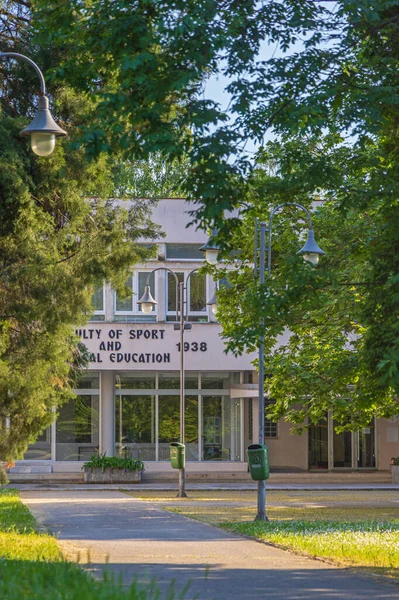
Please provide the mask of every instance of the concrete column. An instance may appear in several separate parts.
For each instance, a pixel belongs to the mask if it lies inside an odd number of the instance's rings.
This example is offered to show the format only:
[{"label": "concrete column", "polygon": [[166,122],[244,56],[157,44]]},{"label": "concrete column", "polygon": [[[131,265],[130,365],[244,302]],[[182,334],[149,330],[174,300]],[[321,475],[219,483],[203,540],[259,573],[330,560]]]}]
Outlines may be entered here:
[{"label": "concrete column", "polygon": [[105,322],[113,322],[114,318],[114,292],[109,283],[104,283],[105,289],[104,295],[105,297]]},{"label": "concrete column", "polygon": [[100,453],[105,453],[109,456],[114,456],[115,452],[115,417],[114,394],[114,371],[101,371],[100,404]]}]

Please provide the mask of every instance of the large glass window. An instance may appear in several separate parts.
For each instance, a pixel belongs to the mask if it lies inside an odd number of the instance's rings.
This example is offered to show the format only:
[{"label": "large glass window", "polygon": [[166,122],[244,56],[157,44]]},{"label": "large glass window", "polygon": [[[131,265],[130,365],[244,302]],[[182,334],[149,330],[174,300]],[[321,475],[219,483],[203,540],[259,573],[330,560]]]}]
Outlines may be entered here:
[{"label": "large glass window", "polygon": [[68,402],[60,407],[56,425],[56,460],[60,461],[81,461],[88,460],[90,456],[98,451],[99,437],[99,395],[86,395],[81,394],[75,399]]},{"label": "large glass window", "polygon": [[240,460],[240,417],[239,402],[223,396],[204,396],[203,401],[202,433],[203,431],[202,458],[205,461],[233,461]]},{"label": "large glass window", "polygon": [[[180,376],[178,372],[148,374],[144,373],[120,375],[116,382],[116,450],[118,454],[150,460],[170,461],[169,443],[180,440]],[[240,401],[230,399],[229,388],[233,378],[229,373],[213,374],[186,372],[185,377],[185,440],[187,461],[208,460],[241,460],[240,452]]]},{"label": "large glass window", "polygon": [[77,384],[76,397],[60,407],[56,423],[56,461],[86,461],[99,450],[99,373],[85,373]]},{"label": "large glass window", "polygon": [[127,396],[122,393],[117,395],[116,400],[116,429],[117,451],[118,455],[137,459],[155,461],[155,427],[156,423],[155,404],[155,397],[150,395],[131,396]]}]

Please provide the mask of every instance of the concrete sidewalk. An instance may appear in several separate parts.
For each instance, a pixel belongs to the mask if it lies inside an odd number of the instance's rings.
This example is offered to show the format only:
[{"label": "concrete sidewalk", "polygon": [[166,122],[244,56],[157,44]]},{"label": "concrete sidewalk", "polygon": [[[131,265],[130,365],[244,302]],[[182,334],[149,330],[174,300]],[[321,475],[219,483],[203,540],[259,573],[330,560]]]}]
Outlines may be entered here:
[{"label": "concrete sidewalk", "polygon": [[[178,482],[174,483],[123,484],[74,484],[48,483],[44,482],[36,483],[10,483],[7,487],[18,489],[22,491],[58,491],[63,492],[118,491],[122,489],[134,491],[159,491],[178,490]],[[266,483],[266,491],[277,490],[298,490],[309,491],[316,490],[320,491],[325,490],[370,490],[397,490],[399,493],[399,484],[387,483],[290,483]],[[186,484],[186,491],[200,490],[205,491],[209,490],[252,491],[257,491],[257,483],[252,481],[249,483],[190,483]]]},{"label": "concrete sidewalk", "polygon": [[[21,497],[42,525],[50,528],[58,537],[63,548],[69,557],[76,559],[79,554],[84,567],[99,578],[107,568],[123,577],[126,585],[135,579],[143,586],[155,577],[161,592],[161,598],[166,598],[168,588],[175,579],[176,599],[186,584],[191,583],[184,599],[213,600],[252,600],[258,598],[293,600],[318,600],[325,598],[359,600],[363,599],[384,600],[399,598],[399,587],[391,583],[286,552],[261,543],[236,536],[205,524],[194,521],[115,491],[48,492],[42,491],[21,492]],[[90,563],[85,559],[90,553]]]}]

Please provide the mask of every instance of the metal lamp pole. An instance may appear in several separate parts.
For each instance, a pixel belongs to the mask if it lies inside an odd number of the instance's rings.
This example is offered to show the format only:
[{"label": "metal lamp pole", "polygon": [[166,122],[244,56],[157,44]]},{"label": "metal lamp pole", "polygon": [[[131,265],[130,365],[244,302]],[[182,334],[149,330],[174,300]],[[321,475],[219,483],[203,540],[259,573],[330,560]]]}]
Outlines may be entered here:
[{"label": "metal lamp pole", "polygon": [[[308,234],[306,244],[296,253],[302,255],[305,260],[317,266],[319,258],[326,253],[317,245],[314,236],[311,215],[305,207],[297,203],[285,203],[279,205],[272,210],[269,217],[268,236],[268,254],[267,279],[271,278],[271,252],[272,224],[273,216],[279,211],[288,206],[294,206],[305,212],[308,220]],[[259,445],[263,446],[265,438],[264,429],[265,396],[264,389],[264,318],[260,317],[261,330],[258,343],[258,378],[259,414]],[[266,250],[266,223],[262,221],[258,228],[258,219],[255,217],[254,246],[254,273],[255,279],[257,274],[258,242],[259,237],[259,282],[262,289],[265,283],[266,262],[265,258]],[[219,247],[217,243],[217,229],[214,229],[209,239],[200,249],[206,253],[206,261],[213,265],[217,264],[217,258]],[[266,480],[258,480],[257,513],[255,520],[267,521],[266,510]],[[254,208],[243,202],[242,205],[249,209]],[[216,304],[216,296],[209,303]]]},{"label": "metal lamp pole", "polygon": [[[326,254],[319,247],[315,241],[314,236],[311,216],[308,210],[303,206],[297,203],[285,203],[277,206],[270,213],[268,229],[268,256],[267,277],[269,280],[271,276],[272,228],[272,221],[275,214],[287,206],[293,206],[305,212],[307,216],[309,225],[307,242],[297,254],[303,255],[304,259],[316,265],[320,256]],[[258,356],[259,363],[258,368],[259,383],[258,387],[259,403],[259,444],[264,445],[264,417],[265,405],[264,382],[264,320],[261,316],[260,322],[262,331],[259,337]],[[255,520],[260,520],[267,521],[266,508],[266,481],[262,480],[258,482],[257,507],[258,511]],[[266,223],[262,221],[260,224],[260,251],[259,280],[261,287],[265,282],[265,246]],[[257,239],[257,221],[255,224],[255,239]]]},{"label": "metal lamp pole", "polygon": [[[149,282],[151,275],[157,271],[163,270],[173,274],[176,284],[176,320],[175,329],[179,329],[180,333],[180,432],[179,436],[181,444],[184,444],[185,434],[185,373],[184,350],[184,334],[185,330],[191,330],[191,324],[185,322],[185,318],[188,314],[187,287],[184,282],[179,282],[175,272],[165,267],[159,267],[150,272],[147,277],[144,294],[138,302],[142,307],[143,312],[151,312],[153,308],[157,303],[151,295]],[[179,469],[179,484],[178,497],[187,497],[185,489],[185,466]],[[187,276],[186,281],[188,282],[192,274],[199,270],[194,268]],[[184,308],[186,304],[186,315]]]}]

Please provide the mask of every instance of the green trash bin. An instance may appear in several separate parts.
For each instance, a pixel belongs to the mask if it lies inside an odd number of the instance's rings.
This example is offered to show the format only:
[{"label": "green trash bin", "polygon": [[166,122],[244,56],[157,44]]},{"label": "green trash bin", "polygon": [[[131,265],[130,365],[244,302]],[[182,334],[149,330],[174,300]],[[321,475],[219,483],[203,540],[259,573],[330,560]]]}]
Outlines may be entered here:
[{"label": "green trash bin", "polygon": [[268,448],[266,445],[256,444],[249,445],[247,450],[248,458],[249,469],[252,479],[256,481],[268,479],[270,472],[269,467]]},{"label": "green trash bin", "polygon": [[184,468],[185,464],[185,445],[177,442],[172,442],[170,445],[170,456],[171,466],[176,469],[180,469]]}]

